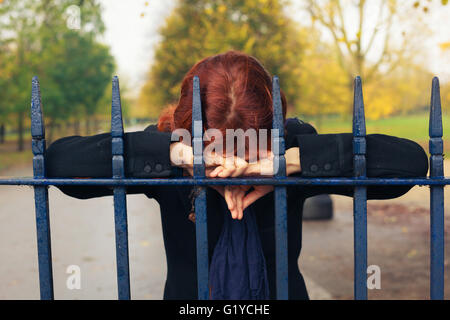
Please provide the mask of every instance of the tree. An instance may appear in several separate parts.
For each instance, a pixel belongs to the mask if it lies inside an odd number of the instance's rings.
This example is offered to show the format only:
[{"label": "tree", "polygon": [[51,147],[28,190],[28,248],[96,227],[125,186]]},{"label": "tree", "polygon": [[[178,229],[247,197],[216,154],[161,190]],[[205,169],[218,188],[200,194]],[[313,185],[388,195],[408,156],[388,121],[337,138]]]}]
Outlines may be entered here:
[{"label": "tree", "polygon": [[319,31],[314,28],[309,28],[304,37],[305,43],[303,57],[301,64],[301,72],[299,88],[301,97],[296,106],[296,110],[302,117],[311,116],[318,120],[315,124],[320,131],[322,117],[326,115],[338,115],[344,113],[351,102],[351,98],[348,92],[346,75],[343,71],[337,59],[333,46],[327,43],[316,40],[321,38]]},{"label": "tree", "polygon": [[[400,3],[394,0],[388,0],[370,1],[362,0],[347,2],[345,8],[342,0],[328,0],[320,1],[306,0],[307,5],[305,8],[314,24],[319,24],[330,35],[336,51],[337,60],[347,78],[347,86],[350,92],[353,86],[353,80],[356,75],[360,75],[366,86],[395,71],[406,62],[412,61],[417,51],[418,39],[417,35],[412,36],[414,30],[411,25],[415,25],[420,22],[413,21],[409,27],[403,18],[410,14],[414,9],[404,3]],[[403,27],[398,35],[393,28],[396,23]],[[349,16],[357,21],[353,24],[348,21]],[[376,17],[375,20],[370,21],[370,17]],[[351,109],[349,104],[347,115]]]},{"label": "tree", "polygon": [[[10,113],[14,113],[17,122],[18,140],[18,150],[23,150],[23,134],[25,115],[29,105],[29,90],[23,90],[30,87],[30,80],[32,76],[32,70],[37,61],[34,58],[33,49],[36,44],[36,21],[32,19],[32,13],[37,6],[31,1],[16,1],[10,0],[1,3],[0,12],[0,38],[3,44],[3,53],[5,57],[5,64],[4,68],[6,72],[1,77],[3,78],[0,98],[3,102],[4,108]],[[16,14],[12,13],[14,7]]]},{"label": "tree", "polygon": [[99,103],[104,95],[106,88],[110,86],[112,74],[115,68],[113,58],[109,52],[109,48],[102,44],[96,42],[91,34],[81,34],[72,31],[66,33],[56,42],[48,48],[48,52],[41,65],[44,69],[42,81],[46,81],[45,85],[46,89],[43,93],[43,100],[52,122],[73,117],[77,119],[84,117],[86,121],[86,133],[89,134],[91,130],[91,118],[99,111]]},{"label": "tree", "polygon": [[[361,75],[367,83],[374,77],[383,63],[388,64],[388,70],[392,71],[401,59],[402,55],[405,50],[394,52],[392,47],[391,38],[393,34],[392,28],[394,19],[397,12],[397,6],[396,1],[392,1],[384,0],[378,1],[377,20],[375,25],[369,30],[364,28],[365,21],[368,13],[368,1],[362,0],[352,2],[355,10],[357,11],[357,28],[352,32],[346,23],[344,12],[344,7],[341,0],[332,0],[320,1],[307,0],[307,10],[310,15],[312,20],[319,23],[328,30],[331,35],[335,45],[339,61],[342,67],[347,73],[350,82],[352,82],[355,75]],[[382,46],[381,53],[376,61],[372,63],[368,62],[367,58],[374,45],[377,36],[382,37]],[[401,47],[405,48],[407,40],[404,36]],[[363,43],[364,37],[369,40]]]},{"label": "tree", "polygon": [[171,103],[176,103],[178,99],[180,84],[185,73],[197,62],[203,58],[233,49],[252,55],[259,59],[270,72],[280,77],[281,84],[290,105],[295,105],[299,98],[298,86],[300,75],[300,65],[302,46],[299,29],[289,17],[285,14],[284,7],[287,3],[282,0],[254,0],[250,1],[230,0],[211,1],[207,0],[180,0],[177,7],[168,18],[166,24],[160,31],[162,39],[156,50],[154,61],[151,67],[148,79],[142,90],[139,102],[141,108],[146,108],[152,117],[157,117],[161,108]]},{"label": "tree", "polygon": [[[43,96],[46,118],[52,129],[53,122],[75,114],[92,114],[96,109],[96,104],[99,100],[98,96],[103,94],[109,82],[114,66],[108,48],[98,43],[96,37],[105,30],[101,17],[101,8],[97,1],[93,0],[76,1],[72,0],[5,0],[0,3],[0,45],[3,49],[5,74],[0,74],[0,99],[7,102],[1,106],[17,119],[18,149],[23,151],[23,134],[24,126],[29,109],[29,98],[31,78],[36,73],[45,87]],[[81,24],[79,30],[72,30],[68,27],[66,9],[71,5],[77,5],[80,11]]]}]

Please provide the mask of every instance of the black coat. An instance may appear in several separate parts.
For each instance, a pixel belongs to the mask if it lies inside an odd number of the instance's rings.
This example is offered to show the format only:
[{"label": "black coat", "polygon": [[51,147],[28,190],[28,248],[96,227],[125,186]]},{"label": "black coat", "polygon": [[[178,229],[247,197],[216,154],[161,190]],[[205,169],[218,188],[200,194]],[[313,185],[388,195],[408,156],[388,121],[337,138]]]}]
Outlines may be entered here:
[{"label": "black coat", "polygon": [[[160,205],[163,234],[167,260],[167,276],[164,294],[164,299],[197,299],[197,289],[195,224],[187,218],[192,206],[189,197],[192,186],[149,186],[147,187],[129,187],[127,193],[144,193],[150,198],[156,199]],[[286,131],[286,148],[299,146],[302,172],[298,175],[305,177],[351,177],[353,172],[352,149],[352,137],[351,133],[318,135],[312,126],[301,121],[289,122]],[[60,139],[51,144],[46,153],[47,173],[49,177],[89,177],[96,178],[112,176],[111,153],[111,135],[107,133],[87,137],[73,136]],[[424,177],[428,169],[428,159],[423,149],[415,142],[405,139],[379,134],[368,134],[367,139],[367,177]],[[149,126],[144,131],[126,133],[124,141],[125,151],[125,167],[127,177],[142,178],[152,178],[169,177],[179,175],[180,169],[171,167],[169,153],[171,133],[158,132],[155,126]],[[352,196],[354,188],[345,186],[289,186],[288,191],[288,231],[289,295],[290,299],[308,299],[304,281],[297,264],[302,244],[302,207],[306,198],[318,194],[326,193]],[[263,251],[266,259],[271,297],[275,299],[275,269],[274,204],[272,192],[254,203]],[[217,207],[220,195],[213,189],[207,189],[209,255],[210,257],[220,234],[223,219]],[[113,188],[86,186],[61,186],[60,188],[65,194],[82,199],[111,195]],[[368,191],[368,199],[385,199],[398,197],[407,192],[411,187],[407,186],[369,186]]]}]

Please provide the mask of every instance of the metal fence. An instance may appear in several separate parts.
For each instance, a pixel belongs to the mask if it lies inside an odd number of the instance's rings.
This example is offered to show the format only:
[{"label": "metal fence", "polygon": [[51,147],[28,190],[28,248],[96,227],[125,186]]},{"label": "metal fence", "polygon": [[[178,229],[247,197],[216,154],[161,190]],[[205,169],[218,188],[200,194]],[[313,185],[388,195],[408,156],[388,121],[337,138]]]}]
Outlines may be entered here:
[{"label": "metal fence", "polygon": [[[276,268],[277,299],[288,299],[287,210],[286,187],[294,185],[337,185],[354,187],[354,299],[367,299],[367,185],[430,185],[430,214],[431,242],[430,295],[431,299],[444,299],[444,186],[450,184],[450,178],[444,177],[443,166],[443,135],[439,82],[437,78],[433,78],[432,87],[429,128],[430,176],[426,178],[366,178],[366,134],[364,108],[361,79],[357,77],[354,83],[353,142],[354,178],[310,178],[286,177],[285,151],[283,131],[284,127],[278,77],[273,77],[273,128],[278,130],[279,136],[272,136],[274,145],[280,146],[273,159],[279,163],[278,173],[274,177],[209,179],[205,177],[205,168],[203,160],[203,138],[202,125],[193,127],[194,176],[190,178],[156,179],[134,179],[125,177],[124,164],[123,124],[118,77],[114,77],[112,83],[112,103],[111,126],[112,148],[112,179],[90,179],[46,178],[44,153],[46,145],[40,89],[38,80],[35,76],[32,81],[31,114],[31,125],[34,178],[22,178],[0,179],[0,185],[29,185],[34,187],[35,199],[40,293],[41,299],[54,299],[48,196],[48,186],[70,185],[75,186],[111,186],[114,191],[114,209],[118,294],[118,299],[130,299],[130,288],[126,192],[127,186],[173,185],[194,185],[198,186],[219,185],[274,185]],[[196,221],[198,292],[198,299],[208,299],[208,268],[207,212],[205,187],[200,192],[195,201]],[[202,123],[199,77],[193,77],[193,123]]]}]

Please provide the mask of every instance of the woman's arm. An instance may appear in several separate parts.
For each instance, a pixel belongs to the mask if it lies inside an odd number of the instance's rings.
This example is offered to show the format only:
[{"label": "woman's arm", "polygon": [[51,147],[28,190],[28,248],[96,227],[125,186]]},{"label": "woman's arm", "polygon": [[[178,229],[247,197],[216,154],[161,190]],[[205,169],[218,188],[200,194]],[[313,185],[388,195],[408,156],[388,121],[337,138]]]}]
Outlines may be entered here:
[{"label": "woman's arm", "polygon": [[[353,177],[353,136],[349,133],[342,134],[304,134],[296,135],[294,140],[299,149],[301,172],[293,175],[311,178],[316,177]],[[421,177],[426,176],[428,169],[428,161],[427,156],[422,147],[411,140],[380,134],[370,134],[366,136],[367,150],[366,156],[367,176],[382,178],[398,178]],[[368,199],[385,199],[398,197],[407,192],[413,186],[368,186]],[[353,186],[309,186],[307,187],[300,187],[298,191],[307,196],[311,196],[324,193],[332,193],[353,196]]]},{"label": "woman's arm", "polygon": [[[87,137],[75,136],[62,138],[51,144],[46,152],[46,168],[48,177],[95,178],[112,178],[112,168],[111,137],[110,133],[106,133]],[[125,176],[136,178],[157,178],[168,177],[174,174],[175,168],[171,166],[170,155],[171,134],[157,131],[152,126],[143,131],[124,133],[124,146]],[[112,188],[106,187],[78,186],[61,186],[60,189],[65,193],[76,198],[85,199],[113,194]],[[138,187],[127,187],[127,193],[145,193],[152,196],[156,190],[154,187]]]}]

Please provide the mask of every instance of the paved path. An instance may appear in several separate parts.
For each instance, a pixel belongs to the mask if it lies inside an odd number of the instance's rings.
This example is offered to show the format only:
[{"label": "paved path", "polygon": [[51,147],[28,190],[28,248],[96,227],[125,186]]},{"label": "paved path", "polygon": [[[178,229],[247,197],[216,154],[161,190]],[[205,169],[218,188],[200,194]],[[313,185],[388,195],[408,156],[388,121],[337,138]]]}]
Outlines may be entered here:
[{"label": "paved path", "polygon": [[[52,186],[50,190],[50,206],[55,294],[56,299],[115,299],[117,295],[116,278],[113,209],[112,196],[89,200],[79,200],[68,197]],[[428,187],[415,187],[410,193],[396,200],[384,201],[369,201],[369,264],[380,265],[382,273],[382,290],[371,290],[368,297],[375,299],[387,299],[400,298],[421,299],[428,298],[429,287],[429,236]],[[303,225],[303,251],[299,262],[312,299],[351,299],[353,295],[353,230],[351,198],[333,196],[335,208],[335,218],[329,221],[306,221]],[[35,299],[39,298],[33,191],[31,187],[0,187],[0,299]],[[136,299],[161,299],[166,271],[165,257],[158,203],[141,195],[129,195],[128,202],[130,258],[132,297]],[[65,269],[70,265],[77,265],[81,267],[82,290],[68,290],[65,283],[68,276]],[[450,265],[448,261],[450,254],[450,218],[447,214],[446,275],[446,297],[450,299]],[[31,174],[30,168],[8,172],[14,176],[25,176]],[[446,198],[450,199],[449,188],[446,188]],[[447,199],[446,204],[447,212],[449,204]]]},{"label": "paved path", "polygon": [[[52,186],[49,190],[55,297],[59,299],[115,299],[117,295],[116,278],[113,210],[112,197],[84,200],[79,200],[68,197]],[[0,256],[3,260],[0,264],[0,299],[12,299],[16,298],[35,299],[39,297],[38,284],[36,241],[34,214],[33,192],[30,187],[0,187]],[[165,262],[165,254],[162,240],[159,207],[156,201],[148,199],[143,195],[132,195],[127,197],[128,202],[130,260],[130,268],[133,298],[142,299],[161,299],[166,269]],[[70,265],[77,265],[81,267],[82,290],[68,290],[65,283],[67,278],[66,269]]]},{"label": "paved path", "polygon": [[[55,187],[49,188],[51,230],[55,295],[56,299],[117,299],[113,207],[112,196],[87,200],[79,200],[66,196]],[[31,187],[12,187],[0,186],[0,299],[39,299],[35,222],[33,192]],[[158,203],[142,195],[128,195],[127,200],[129,228],[129,240],[132,299],[161,299],[163,293],[166,265]],[[66,270],[69,265],[78,265],[81,269],[81,290],[67,290],[66,282],[68,275]],[[307,281],[313,298],[324,299],[332,297],[308,277]],[[19,176],[31,175],[30,169],[10,171],[10,175]]]}]

